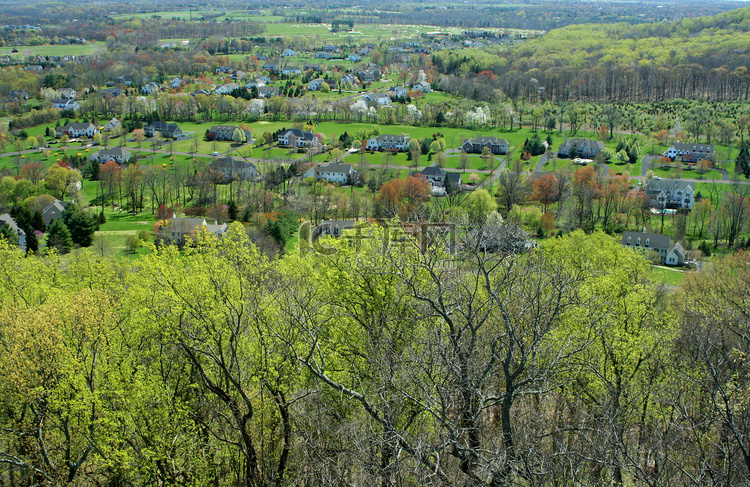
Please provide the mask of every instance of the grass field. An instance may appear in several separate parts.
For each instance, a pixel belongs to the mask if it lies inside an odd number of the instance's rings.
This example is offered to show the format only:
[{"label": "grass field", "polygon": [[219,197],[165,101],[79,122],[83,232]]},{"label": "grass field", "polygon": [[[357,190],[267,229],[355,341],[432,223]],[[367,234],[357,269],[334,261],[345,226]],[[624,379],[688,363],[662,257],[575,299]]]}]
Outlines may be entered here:
[{"label": "grass field", "polygon": [[651,278],[653,282],[673,286],[679,286],[685,280],[685,273],[679,269],[673,269],[660,266],[651,266]]},{"label": "grass field", "polygon": [[0,55],[7,55],[13,58],[23,58],[40,55],[43,56],[88,55],[105,49],[106,45],[102,42],[92,41],[84,45],[76,44],[60,45],[24,46],[17,46],[19,53],[12,53],[13,46],[0,48]]}]

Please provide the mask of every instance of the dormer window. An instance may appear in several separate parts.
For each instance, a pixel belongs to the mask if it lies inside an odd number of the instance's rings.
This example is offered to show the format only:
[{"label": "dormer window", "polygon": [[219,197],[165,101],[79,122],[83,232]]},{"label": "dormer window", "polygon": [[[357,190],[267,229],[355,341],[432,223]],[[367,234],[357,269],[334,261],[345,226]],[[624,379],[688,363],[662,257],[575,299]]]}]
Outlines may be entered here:
[{"label": "dormer window", "polygon": [[650,239],[647,238],[646,241],[645,246],[648,247],[650,246]]},{"label": "dormer window", "polygon": [[637,240],[636,245],[639,246],[640,246],[641,241],[640,236]]},{"label": "dormer window", "polygon": [[631,237],[628,237],[627,240],[627,244],[630,245],[631,245]]}]

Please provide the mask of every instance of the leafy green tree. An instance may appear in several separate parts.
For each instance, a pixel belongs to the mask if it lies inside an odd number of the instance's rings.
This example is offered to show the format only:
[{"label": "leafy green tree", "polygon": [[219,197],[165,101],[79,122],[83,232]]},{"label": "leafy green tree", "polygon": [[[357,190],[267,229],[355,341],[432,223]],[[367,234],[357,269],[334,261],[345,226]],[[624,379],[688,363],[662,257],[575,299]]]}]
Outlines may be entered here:
[{"label": "leafy green tree", "polygon": [[12,245],[18,245],[18,236],[14,230],[8,225],[4,222],[0,222],[0,238],[8,242]]},{"label": "leafy green tree", "polygon": [[480,188],[470,193],[465,199],[463,203],[467,210],[470,220],[473,225],[483,225],[486,219],[487,215],[497,209],[497,204],[487,190]]},{"label": "leafy green tree", "polygon": [[74,204],[68,204],[60,217],[70,232],[70,234],[73,244],[83,247],[88,247],[92,244],[94,234],[98,228],[98,219],[79,209]]}]

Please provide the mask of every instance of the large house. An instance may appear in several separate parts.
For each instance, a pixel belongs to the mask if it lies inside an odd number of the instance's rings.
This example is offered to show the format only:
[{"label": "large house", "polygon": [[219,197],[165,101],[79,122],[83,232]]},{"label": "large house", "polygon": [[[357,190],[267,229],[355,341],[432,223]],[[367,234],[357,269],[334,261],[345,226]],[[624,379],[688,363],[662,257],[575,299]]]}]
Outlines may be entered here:
[{"label": "large house", "polygon": [[303,131],[299,129],[289,129],[278,135],[278,142],[279,146],[294,147],[302,147],[317,146],[319,142],[318,136],[311,131]]},{"label": "large house", "polygon": [[49,227],[53,221],[61,217],[64,210],[68,203],[55,199],[54,201],[45,207],[42,211],[42,218],[46,226]]},{"label": "large house", "polygon": [[195,236],[201,228],[217,236],[220,236],[227,232],[228,224],[208,224],[204,218],[181,218],[173,217],[170,221],[169,225],[160,227],[159,231],[161,238],[169,242],[182,246],[187,242],[188,238],[195,239]]},{"label": "large house", "polygon": [[652,179],[647,181],[644,188],[644,192],[649,199],[652,207],[663,209],[676,209],[680,208],[691,209],[695,201],[694,197],[695,193],[695,183],[672,179]]},{"label": "large house", "polygon": [[56,136],[60,137],[64,134],[70,137],[80,137],[84,136],[91,137],[100,132],[97,127],[90,123],[80,123],[70,122],[64,126],[56,128]]},{"label": "large house", "polygon": [[690,143],[683,143],[675,142],[668,150],[663,153],[664,156],[668,157],[672,160],[679,156],[683,162],[696,162],[702,159],[709,160],[713,160],[715,149],[712,144]]},{"label": "large house", "polygon": [[669,265],[684,265],[686,258],[686,253],[683,247],[679,243],[671,244],[671,240],[669,236],[645,232],[623,231],[621,242],[623,246],[642,252],[654,251],[658,254],[661,261]]},{"label": "large house", "polygon": [[214,90],[215,94],[220,95],[226,95],[230,94],[235,90],[239,88],[241,86],[237,83],[233,82],[232,83],[228,83],[219,87]]},{"label": "large house", "polygon": [[109,132],[118,129],[122,126],[122,124],[118,119],[113,117],[104,127],[103,129],[105,132]]},{"label": "large house", "polygon": [[490,151],[493,154],[506,154],[509,148],[509,142],[504,139],[500,139],[496,137],[479,137],[465,140],[461,146],[461,149],[468,153],[481,153],[486,146]]},{"label": "large house", "polygon": [[426,179],[433,187],[433,194],[444,195],[448,186],[455,189],[459,187],[461,183],[461,178],[459,173],[455,172],[448,172],[442,168],[434,166],[431,166],[424,169],[420,172],[414,172],[413,175],[420,175]]},{"label": "large house", "polygon": [[352,182],[356,176],[356,171],[352,165],[347,163],[333,163],[319,165],[310,170],[305,173],[304,177],[314,176],[317,179],[324,179],[329,182],[343,184],[348,184]]},{"label": "large house", "polygon": [[241,131],[243,130],[238,127],[229,125],[218,125],[216,126],[212,126],[209,130],[207,136],[208,140],[220,140],[218,141],[227,140],[234,140],[235,132],[240,132],[237,136],[240,141],[242,137]]},{"label": "large house", "polygon": [[392,106],[392,102],[391,97],[385,94],[375,93],[370,93],[363,97],[368,106],[382,107],[385,106]]},{"label": "large house", "polygon": [[159,121],[155,121],[143,128],[146,136],[153,137],[157,132],[161,134],[162,137],[167,138],[178,138],[182,136],[182,131],[176,123],[170,123]]},{"label": "large house", "polygon": [[131,156],[131,154],[128,150],[121,147],[114,147],[114,148],[102,150],[97,155],[97,159],[99,163],[103,164],[111,160],[113,160],[121,165],[129,161]]},{"label": "large house", "polygon": [[385,134],[376,137],[370,138],[366,145],[366,149],[372,151],[380,151],[391,150],[404,151],[408,150],[410,138],[404,134],[400,135]]},{"label": "large house", "polygon": [[53,99],[51,105],[59,110],[71,110],[76,111],[80,110],[80,104],[72,99]]},{"label": "large house", "polygon": [[353,229],[356,223],[355,220],[323,220],[320,227],[320,236],[331,236],[338,237],[342,235],[344,230]]},{"label": "large house", "polygon": [[568,139],[558,147],[558,156],[565,157],[576,157],[589,158],[594,159],[605,146],[604,142],[586,138],[575,138],[573,139]]},{"label": "large house", "polygon": [[259,175],[256,167],[253,163],[231,157],[222,157],[214,160],[209,166],[209,168],[222,173],[225,177],[225,182],[228,182],[232,180],[248,180],[256,178]]}]

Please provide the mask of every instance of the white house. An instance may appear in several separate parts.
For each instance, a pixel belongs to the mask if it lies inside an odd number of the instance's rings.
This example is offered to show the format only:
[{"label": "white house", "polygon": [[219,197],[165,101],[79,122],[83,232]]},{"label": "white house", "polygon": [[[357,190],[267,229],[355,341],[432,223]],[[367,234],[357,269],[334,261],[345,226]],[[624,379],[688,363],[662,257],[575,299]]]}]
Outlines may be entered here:
[{"label": "white house", "polygon": [[356,171],[351,164],[343,163],[333,163],[319,165],[308,171],[304,175],[304,177],[314,176],[317,179],[323,179],[329,182],[343,184],[347,184],[351,183],[356,175]]},{"label": "white house", "polygon": [[375,93],[371,93],[364,96],[363,99],[367,102],[368,106],[392,106],[392,100],[388,95]]},{"label": "white house", "polygon": [[319,143],[319,139],[317,135],[310,131],[303,131],[299,129],[288,129],[278,136],[278,142],[279,146],[294,147],[302,147],[317,146]]},{"label": "white house", "polygon": [[404,151],[408,150],[410,139],[409,137],[403,134],[400,135],[385,134],[369,139],[366,145],[367,150],[376,151],[393,150]]},{"label": "white house", "polygon": [[80,110],[80,104],[72,99],[56,99],[52,101],[52,106],[60,110],[71,110],[76,111]]},{"label": "white house", "polygon": [[694,205],[695,199],[695,194],[694,183],[684,181],[671,179],[652,179],[647,181],[644,187],[644,192],[649,199],[651,206],[661,209],[674,209],[683,208],[690,209]]},{"label": "white house", "polygon": [[237,83],[228,83],[215,89],[215,94],[220,95],[227,95],[231,93],[235,90],[239,88],[241,86]]},{"label": "white house", "polygon": [[99,132],[97,127],[90,123],[77,123],[71,122],[64,126],[56,128],[56,136],[60,137],[64,134],[70,137],[82,137],[80,136],[92,137]]},{"label": "white house", "polygon": [[99,163],[104,164],[110,160],[114,160],[116,162],[120,165],[130,160],[131,154],[128,150],[120,147],[114,147],[114,148],[102,150],[97,155],[97,159]]},{"label": "white house", "polygon": [[673,160],[679,156],[683,162],[696,162],[702,159],[709,160],[713,160],[715,152],[714,145],[710,144],[694,143],[683,143],[675,142],[663,155]]}]

